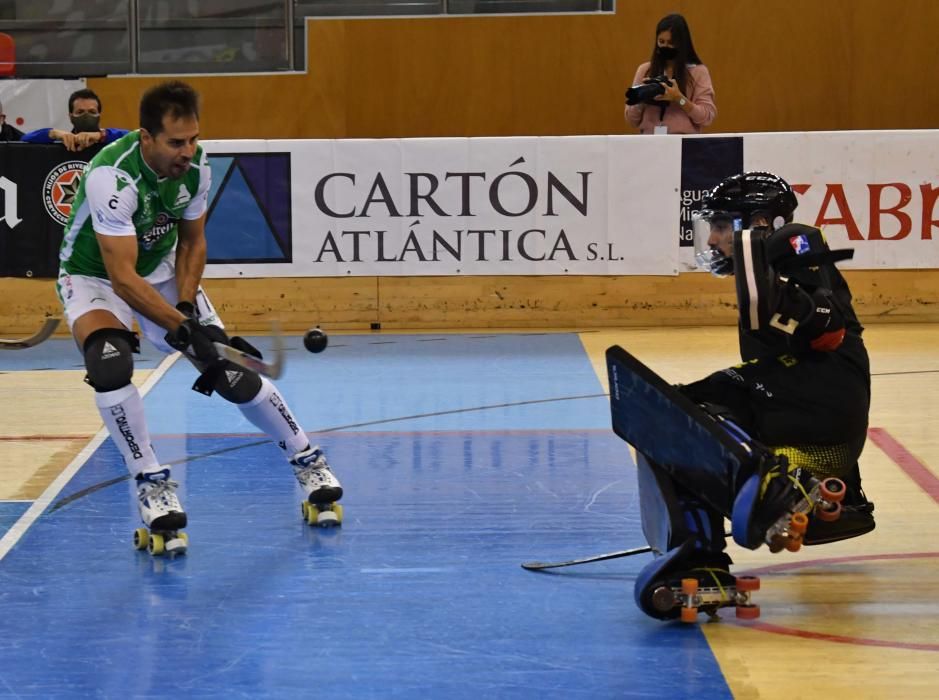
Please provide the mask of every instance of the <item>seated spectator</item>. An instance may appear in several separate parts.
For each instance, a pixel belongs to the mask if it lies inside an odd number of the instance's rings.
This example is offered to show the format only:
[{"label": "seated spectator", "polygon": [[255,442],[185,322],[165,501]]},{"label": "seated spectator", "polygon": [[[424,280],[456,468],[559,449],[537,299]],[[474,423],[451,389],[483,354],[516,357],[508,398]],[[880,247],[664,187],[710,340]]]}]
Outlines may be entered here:
[{"label": "seated spectator", "polygon": [[23,136],[23,132],[6,122],[6,116],[3,112],[3,107],[1,102],[0,104],[0,141],[19,141]]},{"label": "seated spectator", "polygon": [[22,141],[32,143],[49,143],[60,142],[70,151],[80,151],[97,144],[108,144],[127,134],[129,130],[114,128],[100,129],[101,101],[91,89],[82,89],[70,94],[68,106],[70,119],[73,126],[72,132],[51,128],[36,129],[22,136]]}]

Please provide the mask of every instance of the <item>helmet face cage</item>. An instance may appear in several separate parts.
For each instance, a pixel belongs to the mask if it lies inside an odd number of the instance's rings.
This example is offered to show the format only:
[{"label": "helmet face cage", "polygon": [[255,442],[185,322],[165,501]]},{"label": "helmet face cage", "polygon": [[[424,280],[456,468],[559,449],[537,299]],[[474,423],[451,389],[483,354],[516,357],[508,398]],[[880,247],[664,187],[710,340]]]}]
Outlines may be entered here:
[{"label": "helmet face cage", "polygon": [[693,213],[692,225],[694,249],[696,265],[699,269],[710,272],[716,276],[721,277],[733,274],[733,238],[735,233],[743,229],[742,219],[739,214],[721,211],[704,210]]}]

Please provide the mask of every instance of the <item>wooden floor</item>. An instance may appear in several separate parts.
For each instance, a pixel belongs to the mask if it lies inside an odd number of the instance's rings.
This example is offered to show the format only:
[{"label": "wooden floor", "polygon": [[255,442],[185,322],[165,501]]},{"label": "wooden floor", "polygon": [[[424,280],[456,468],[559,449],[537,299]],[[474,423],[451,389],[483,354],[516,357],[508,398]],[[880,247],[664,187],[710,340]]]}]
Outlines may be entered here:
[{"label": "wooden floor", "polygon": [[[842,695],[853,698],[935,698],[939,684],[939,606],[936,597],[939,568],[939,376],[939,327],[927,324],[870,325],[865,335],[871,355],[873,399],[870,438],[861,460],[865,490],[876,505],[877,529],[865,537],[828,546],[809,548],[796,555],[769,555],[765,549],[753,552],[732,548],[731,553],[740,570],[775,572],[765,580],[760,602],[773,608],[772,622],[742,625],[725,616],[725,623],[703,625],[705,633],[734,697],[753,698]],[[0,501],[35,500],[100,428],[89,388],[82,383],[82,368],[67,370],[30,370],[0,372],[0,391],[5,417],[0,430]],[[725,327],[605,330],[580,333],[580,338],[605,388],[604,350],[611,344],[622,345],[672,382],[685,382],[737,361],[735,329]],[[150,372],[138,371],[134,381],[144,382]]]},{"label": "wooden floor", "polygon": [[[858,539],[807,549],[787,559],[730,547],[735,563],[758,570],[779,566],[793,576],[767,578],[761,597],[786,610],[786,625],[705,625],[705,632],[736,698],[798,697],[806,688],[811,696],[865,698],[935,698],[939,685],[939,606],[935,602],[939,572],[939,361],[939,327],[929,324],[905,325],[870,325],[865,334],[872,361],[872,433],[861,459],[863,483],[868,496],[876,505],[877,529]],[[699,378],[704,370],[734,363],[733,329],[707,328],[592,333],[582,336],[602,377],[600,351],[613,342],[622,345],[675,383]]]}]

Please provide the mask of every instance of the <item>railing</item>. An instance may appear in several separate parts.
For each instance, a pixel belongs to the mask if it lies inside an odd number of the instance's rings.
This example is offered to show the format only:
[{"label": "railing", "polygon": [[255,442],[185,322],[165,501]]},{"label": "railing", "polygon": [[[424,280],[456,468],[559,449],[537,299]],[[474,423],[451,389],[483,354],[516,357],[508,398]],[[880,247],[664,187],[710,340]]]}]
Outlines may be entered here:
[{"label": "railing", "polygon": [[273,72],[304,69],[305,21],[307,17],[401,16],[576,12],[581,13],[613,12],[615,0],[192,0],[185,2],[177,0],[0,0],[0,31],[12,36],[16,45],[16,77],[75,77],[114,74]]}]

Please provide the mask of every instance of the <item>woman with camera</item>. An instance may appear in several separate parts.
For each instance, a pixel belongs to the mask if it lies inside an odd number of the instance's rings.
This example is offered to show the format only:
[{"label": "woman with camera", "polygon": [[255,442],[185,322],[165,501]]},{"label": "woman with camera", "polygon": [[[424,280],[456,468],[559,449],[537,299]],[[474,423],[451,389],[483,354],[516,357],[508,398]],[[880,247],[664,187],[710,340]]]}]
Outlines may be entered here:
[{"label": "woman with camera", "polygon": [[642,63],[638,68],[631,87],[627,92],[626,121],[644,134],[698,134],[715,119],[717,112],[709,70],[703,65],[694,48],[686,20],[679,14],[670,14],[659,20],[656,29],[656,41],[650,61]]}]

